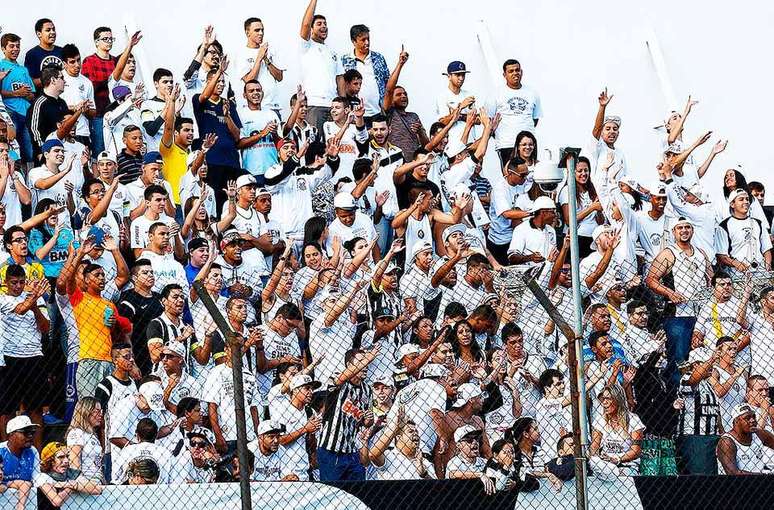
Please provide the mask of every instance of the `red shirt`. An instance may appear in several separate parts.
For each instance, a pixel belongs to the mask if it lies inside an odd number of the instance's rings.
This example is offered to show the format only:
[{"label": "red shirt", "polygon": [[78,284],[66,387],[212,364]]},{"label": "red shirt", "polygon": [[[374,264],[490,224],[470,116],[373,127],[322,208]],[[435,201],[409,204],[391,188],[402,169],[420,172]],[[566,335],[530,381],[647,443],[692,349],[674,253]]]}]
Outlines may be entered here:
[{"label": "red shirt", "polygon": [[101,59],[97,54],[92,54],[84,59],[82,64],[81,73],[85,76],[93,83],[96,109],[98,116],[102,116],[107,106],[110,102],[108,87],[108,81],[117,63],[117,57],[111,56],[107,59]]}]

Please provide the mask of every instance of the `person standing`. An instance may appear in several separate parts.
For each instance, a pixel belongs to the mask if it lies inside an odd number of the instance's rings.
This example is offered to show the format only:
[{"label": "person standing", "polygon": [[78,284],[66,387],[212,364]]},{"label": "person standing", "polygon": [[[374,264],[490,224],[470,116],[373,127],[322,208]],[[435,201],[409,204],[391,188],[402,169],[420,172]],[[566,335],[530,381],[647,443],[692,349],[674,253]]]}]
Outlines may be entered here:
[{"label": "person standing", "polygon": [[337,55],[325,42],[328,36],[328,28],[326,16],[315,13],[318,0],[310,0],[302,20],[300,29],[301,45],[301,81],[308,103],[306,121],[315,126],[318,132],[322,132],[323,123],[330,120],[329,107],[330,103],[337,94],[338,89],[343,89],[343,76],[344,70]]},{"label": "person standing", "polygon": [[377,114],[382,112],[382,105],[385,96],[387,83],[390,76],[390,71],[383,55],[370,49],[370,30],[366,25],[358,24],[350,27],[350,36],[353,46],[352,52],[341,56],[341,61],[343,72],[353,69],[358,71],[362,77],[362,84],[358,95],[364,102],[366,122],[370,124],[370,118]]},{"label": "person standing", "polygon": [[34,102],[27,112],[26,117],[26,123],[32,135],[32,142],[35,155],[39,155],[42,146],[50,134],[57,131],[58,125],[69,111],[67,104],[61,97],[65,85],[62,68],[50,67],[45,67],[41,73],[41,81],[42,93]]},{"label": "person standing", "polygon": [[[244,30],[247,41],[246,47],[242,48],[237,57],[237,74],[244,85],[254,80],[259,83],[263,91],[263,104],[266,110],[272,110],[277,117],[281,119],[281,106],[279,100],[279,83],[283,80],[284,72],[282,64],[277,58],[276,48],[270,46],[264,39],[264,25],[261,19],[251,16],[244,21]],[[240,106],[246,104],[240,100]]]},{"label": "person standing", "polygon": [[247,105],[239,110],[239,116],[242,123],[238,144],[242,157],[242,165],[256,180],[256,185],[263,186],[265,171],[279,162],[275,143],[279,140],[278,133],[280,122],[280,116],[271,108],[263,109],[262,104],[265,98],[265,92],[261,83],[254,79],[244,82],[244,97]]},{"label": "person standing", "polygon": [[0,62],[0,75],[4,75],[0,82],[0,94],[14,125],[20,148],[20,154],[22,162],[27,163],[31,162],[33,157],[33,150],[31,138],[27,125],[26,115],[28,110],[35,98],[36,88],[27,68],[17,62],[20,51],[20,37],[12,33],[5,33],[0,39],[0,44],[4,57]]},{"label": "person standing", "polygon": [[62,48],[55,45],[57,34],[55,25],[51,19],[45,18],[41,18],[36,21],[34,28],[35,34],[39,41],[38,45],[28,50],[25,56],[24,64],[33,80],[36,87],[41,87],[41,73],[44,67],[62,67]]},{"label": "person standing", "polygon": [[64,86],[64,90],[61,96],[67,104],[71,112],[81,111],[75,126],[75,139],[86,146],[90,146],[89,120],[94,118],[96,114],[94,99],[94,89],[91,81],[81,74],[81,56],[77,47],[72,44],[67,44],[62,49]]},{"label": "person standing", "polygon": [[515,141],[518,134],[523,131],[534,132],[542,113],[542,108],[539,95],[534,89],[522,83],[523,70],[519,61],[515,59],[507,59],[502,65],[505,82],[499,86],[491,108],[492,115],[500,114],[502,120],[495,133],[495,148],[503,165],[516,153]]}]

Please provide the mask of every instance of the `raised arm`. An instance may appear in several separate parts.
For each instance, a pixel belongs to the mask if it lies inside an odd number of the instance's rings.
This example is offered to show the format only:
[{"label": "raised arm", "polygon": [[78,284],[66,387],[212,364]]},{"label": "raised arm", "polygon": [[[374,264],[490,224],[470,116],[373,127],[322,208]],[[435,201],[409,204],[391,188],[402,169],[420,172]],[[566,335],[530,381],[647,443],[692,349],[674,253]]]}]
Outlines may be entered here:
[{"label": "raised arm", "polygon": [[118,59],[115,67],[112,73],[112,78],[116,81],[120,80],[122,74],[127,63],[133,47],[137,45],[142,38],[141,31],[136,31],[129,39],[126,47]]},{"label": "raised arm", "polygon": [[604,121],[606,108],[613,96],[614,95],[609,95],[606,87],[603,92],[599,96],[598,100],[599,106],[595,119],[594,125],[592,131],[592,136],[598,140],[601,134]]},{"label": "raised arm", "polygon": [[392,242],[392,243],[390,248],[385,256],[376,266],[371,281],[372,285],[376,288],[380,288],[382,281],[382,279],[387,267],[395,254],[403,250],[405,246],[403,244],[401,240],[397,239]]},{"label": "raised arm", "polygon": [[724,151],[727,145],[728,140],[724,141],[719,140],[713,147],[709,154],[707,158],[697,170],[698,177],[701,179],[706,173],[715,157],[719,154]]},{"label": "raised arm", "polygon": [[374,239],[369,243],[368,248],[363,250],[353,257],[350,261],[346,266],[343,273],[346,278],[351,278],[355,273],[362,265],[371,253],[372,253],[374,245],[375,245],[379,237],[374,237]]},{"label": "raised arm", "polygon": [[401,49],[397,63],[387,80],[383,102],[383,110],[388,111],[392,106],[392,99],[393,93],[397,85],[401,72],[409,57],[409,54],[405,51],[403,43],[401,45]]},{"label": "raised arm", "polygon": [[365,280],[360,280],[354,284],[350,291],[340,296],[332,308],[325,314],[324,321],[325,327],[331,327],[336,322],[343,312],[347,309],[355,294],[364,288],[369,282]]},{"label": "raised arm", "polygon": [[385,464],[384,453],[388,448],[400,431],[405,421],[405,409],[403,404],[399,404],[396,414],[383,430],[369,451],[369,457],[372,463],[377,467],[381,467]]},{"label": "raised arm", "polygon": [[450,130],[460,117],[462,107],[460,104],[451,111],[449,122],[444,124],[444,127],[437,132],[428,142],[424,147],[427,151],[433,151],[443,140],[448,134]]},{"label": "raised arm", "polygon": [[228,67],[229,63],[228,57],[225,54],[222,58],[221,62],[216,71],[207,81],[204,88],[199,96],[199,102],[203,103],[211,97],[215,89],[217,82],[225,73]]},{"label": "raised arm", "polygon": [[292,243],[288,242],[283,253],[279,258],[277,263],[267,283],[262,292],[261,296],[263,303],[273,302],[275,292],[290,253],[292,247]]},{"label": "raised arm", "polygon": [[486,153],[492,129],[492,120],[488,116],[485,108],[482,107],[479,112],[479,118],[484,127],[483,133],[474,154],[476,160],[480,161]]},{"label": "raised arm", "polygon": [[[672,163],[672,167],[677,169],[681,168],[692,152],[701,145],[707,142],[711,138],[712,131],[709,131],[703,135],[699,138],[686,150],[677,155]],[[707,163],[707,168],[709,165]]]},{"label": "raised arm", "polygon": [[691,111],[692,107],[698,103],[698,101],[693,101],[689,95],[685,108],[682,115],[680,119],[675,127],[668,135],[667,141],[669,145],[670,144],[674,143],[679,137],[682,133],[684,126],[688,116]]},{"label": "raised arm", "polygon": [[296,101],[293,106],[292,110],[287,120],[283,126],[282,131],[283,136],[287,136],[295,125],[298,119],[299,112],[302,104],[305,100],[305,95],[302,88],[300,84],[297,87],[296,97]]},{"label": "raised arm", "polygon": [[179,84],[175,84],[172,93],[167,95],[165,101],[165,105],[162,112],[163,123],[163,129],[161,142],[165,147],[169,148],[173,145],[174,127],[176,114],[175,107],[175,103],[180,96],[180,88]]},{"label": "raised arm", "polygon": [[310,0],[310,1],[306,9],[301,23],[300,32],[300,36],[303,40],[307,41],[311,38],[311,33],[312,21],[316,10],[317,0]]}]

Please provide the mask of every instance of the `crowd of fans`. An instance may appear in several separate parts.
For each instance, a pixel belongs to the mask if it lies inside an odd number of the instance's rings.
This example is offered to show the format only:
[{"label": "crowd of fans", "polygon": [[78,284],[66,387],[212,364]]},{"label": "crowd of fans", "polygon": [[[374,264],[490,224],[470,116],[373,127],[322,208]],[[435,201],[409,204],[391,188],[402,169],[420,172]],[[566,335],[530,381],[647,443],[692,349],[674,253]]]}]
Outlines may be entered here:
[{"label": "crowd of fans", "polygon": [[[362,24],[350,28],[352,46],[339,53],[326,43],[328,24],[311,0],[300,24],[301,83],[291,98],[281,94],[284,49],[268,44],[260,18],[246,19],[244,47],[224,49],[207,26],[190,62],[144,71],[153,81],[139,82],[133,50],[144,38],[138,31],[119,54],[113,53],[114,32],[104,25],[93,30],[94,49],[58,44],[54,20],[36,22],[37,46],[7,31],[0,40],[0,226],[3,236],[0,279],[0,425],[1,492],[14,487],[21,505],[33,486],[56,508],[74,492],[97,494],[105,484],[196,483],[238,479],[232,349],[241,350],[252,480],[481,479],[487,492],[559,487],[574,475],[567,341],[538,299],[518,282],[534,279],[563,319],[572,324],[568,182],[545,187],[534,176],[554,163],[542,157],[534,131],[542,115],[539,92],[522,81],[522,64],[509,57],[492,98],[478,97],[464,86],[468,68],[459,60],[448,64],[431,120],[408,110],[410,84],[399,84],[410,55],[402,48],[394,68],[370,46],[370,30]],[[707,171],[726,141],[704,149],[712,134],[684,142],[682,130],[696,101],[668,114],[661,129],[663,144],[657,167],[644,172],[617,143],[623,120],[609,112],[613,94],[601,92],[589,142],[568,179],[575,180],[584,314],[583,351],[592,476],[607,479],[631,475],[754,473],[774,469],[770,381],[774,376],[774,287],[768,286],[772,259],[771,217],[762,206],[765,187],[732,169],[723,174],[723,201],[711,204]],[[238,339],[230,343],[207,307],[212,302]],[[503,170],[493,183],[480,174],[485,156]],[[43,443],[45,431],[61,430],[58,441]]]}]

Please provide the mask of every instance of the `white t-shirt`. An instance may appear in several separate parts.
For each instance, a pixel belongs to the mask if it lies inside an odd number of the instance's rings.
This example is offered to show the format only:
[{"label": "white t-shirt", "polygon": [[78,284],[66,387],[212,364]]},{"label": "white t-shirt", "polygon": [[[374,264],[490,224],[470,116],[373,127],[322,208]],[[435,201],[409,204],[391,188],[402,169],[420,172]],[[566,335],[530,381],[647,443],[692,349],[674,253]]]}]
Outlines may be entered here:
[{"label": "white t-shirt", "polygon": [[[70,109],[74,109],[76,105],[84,101],[88,100],[94,103],[94,91],[92,82],[80,73],[76,77],[70,76],[66,70],[63,74],[65,84],[64,90],[60,96],[67,104]],[[82,113],[76,123],[76,136],[88,136],[90,135],[88,118]]]},{"label": "white t-shirt", "polygon": [[760,267],[764,267],[764,259],[763,254],[767,251],[772,249],[772,242],[768,231],[765,226],[759,219],[749,217],[742,219],[730,217],[720,223],[716,231],[717,254],[724,254],[748,264],[756,264]]},{"label": "white t-shirt", "polygon": [[102,446],[96,434],[87,432],[81,429],[71,429],[68,433],[66,439],[66,444],[71,447],[74,446],[82,446],[80,454],[81,464],[80,470],[85,477],[90,480],[100,482],[103,480],[102,471]]},{"label": "white t-shirt", "polygon": [[[596,213],[591,213],[578,223],[578,235],[581,236],[591,237],[593,231],[598,224],[596,220]],[[580,211],[589,207],[592,203],[589,193],[586,191],[581,194],[580,198],[577,202],[577,210]],[[569,187],[564,186],[558,194],[557,203],[562,206],[569,204]]]},{"label": "white t-shirt", "polygon": [[[180,181],[180,203],[184,206],[190,197],[199,197],[201,192],[201,182],[197,179],[194,178],[193,174],[189,171],[184,174]],[[209,217],[213,218],[217,216],[217,212],[216,201],[214,197],[214,190],[210,186],[205,184],[207,191],[207,195],[204,202],[204,207]]]},{"label": "white t-shirt", "polygon": [[[547,261],[552,249],[556,249],[556,233],[553,227],[547,225],[540,229],[535,228],[531,223],[531,220],[526,220],[521,223],[514,229],[512,238],[508,248],[508,255],[514,254],[526,256],[536,253],[541,254]],[[529,267],[539,264],[534,262],[528,262],[524,266]]]},{"label": "white t-shirt", "polygon": [[[438,119],[449,115],[465,98],[476,95],[472,91],[462,88],[458,94],[455,94],[446,86],[438,95],[436,99],[435,110]],[[449,140],[460,139],[465,125],[464,121],[460,118],[452,127],[448,133]],[[479,126],[474,126],[469,135],[468,141],[472,142],[479,136],[481,130]],[[472,112],[475,113],[475,109],[478,105],[475,102],[472,107],[468,107],[462,110],[460,114],[465,115]]]},{"label": "white t-shirt", "polygon": [[342,75],[344,71],[337,54],[327,45],[316,42],[310,38],[309,40],[300,39],[301,63],[301,77],[302,85],[307,97],[308,105],[316,107],[328,107],[333,98],[337,96],[336,77]]},{"label": "white t-shirt", "polygon": [[[259,49],[243,46],[238,52],[235,60],[236,70],[232,84],[238,103],[240,107],[246,104],[243,93],[244,89],[244,83],[241,78],[253,69]],[[280,102],[281,98],[279,91],[280,86],[276,79],[271,75],[265,62],[261,62],[257,73],[255,79],[261,84],[264,96],[262,102],[263,107],[270,110],[279,110],[283,107]],[[268,53],[268,57],[274,67],[284,71],[283,63],[277,58],[276,46],[269,44]],[[244,120],[240,111],[240,119],[244,124]]]},{"label": "white t-shirt", "polygon": [[[416,424],[419,435],[420,448],[426,455],[431,453],[438,437],[431,414],[432,409],[445,413],[447,396],[444,387],[433,379],[421,379],[408,385],[397,393],[395,402],[404,404],[405,416]],[[387,423],[394,419],[399,406],[393,405],[387,416]]]},{"label": "white t-shirt", "polygon": [[142,258],[149,260],[154,273],[155,281],[152,291],[160,293],[166,285],[174,283],[180,285],[187,297],[189,290],[189,285],[184,267],[176,261],[171,253],[160,255],[148,250],[144,250],[137,259]]},{"label": "white t-shirt", "polygon": [[[368,140],[368,132],[365,128],[359,129],[354,124],[350,124],[345,131],[340,140],[339,149],[340,164],[335,176],[335,181],[348,176],[354,183],[354,177],[352,171],[353,164],[359,153],[357,142],[364,145]],[[340,130],[340,128],[334,121],[328,121],[323,124],[323,136],[325,141],[333,139]]]},{"label": "white t-shirt", "polygon": [[489,214],[491,221],[488,237],[491,242],[498,245],[510,244],[514,229],[511,225],[511,220],[501,216],[505,212],[519,207],[518,200],[520,196],[524,191],[522,186],[511,186],[503,179],[498,179],[497,185],[492,187],[490,198],[490,205]]},{"label": "white t-shirt", "polygon": [[[596,413],[592,420],[592,430],[601,432],[602,436],[600,447],[600,454],[619,457],[625,454],[630,448],[633,442],[631,438],[632,433],[639,430],[644,430],[645,426],[637,415],[633,413],[629,413],[629,423],[628,430],[624,431],[619,429],[613,430],[606,422],[602,413]],[[634,464],[639,464],[639,459],[630,462]]]},{"label": "white t-shirt", "polygon": [[[5,206],[6,216],[4,227],[6,229],[11,226],[22,223],[21,201],[17,192],[16,180],[12,179],[9,174],[6,185],[5,191],[0,202]],[[16,172],[19,182],[26,185],[23,174],[17,170]]]},{"label": "white t-shirt", "polygon": [[176,221],[162,212],[157,220],[153,220],[148,218],[144,215],[139,216],[132,221],[130,225],[131,247],[134,248],[146,248],[149,244],[149,230],[152,225],[157,222],[162,222],[170,226]]},{"label": "white t-shirt", "polygon": [[[255,176],[263,175],[268,168],[278,163],[278,157],[277,150],[271,135],[267,135],[261,138],[257,143],[241,150],[242,162],[242,167]],[[272,121],[276,122],[278,133],[280,129],[280,120],[276,113],[270,109],[254,110],[245,107],[238,110],[239,118],[242,124],[240,131],[240,137],[245,138],[256,135]]]},{"label": "white t-shirt", "polygon": [[[131,182],[125,186],[126,198],[129,203],[129,212],[137,207],[142,202],[145,200],[144,195],[146,186],[139,177],[137,180]],[[164,187],[167,192],[168,196],[172,197],[172,188],[168,181],[162,179],[160,185]]]},{"label": "white t-shirt", "polygon": [[555,457],[556,448],[561,435],[561,428],[567,433],[572,432],[572,425],[570,408],[562,406],[562,398],[555,398],[553,399],[544,397],[539,400],[536,406],[536,420],[538,424],[541,435],[541,442],[544,447],[541,451],[545,453],[544,462],[547,462]]},{"label": "white t-shirt", "polygon": [[358,210],[355,213],[355,218],[352,226],[345,226],[337,217],[328,227],[329,234],[326,243],[326,249],[332,250],[332,240],[336,235],[343,243],[357,237],[362,237],[369,243],[376,238],[376,231],[371,218]]},{"label": "white t-shirt", "polygon": [[[217,404],[218,422],[221,428],[224,439],[228,441],[236,440],[236,422],[235,399],[233,381],[232,368],[225,363],[212,368],[204,386],[201,401]],[[243,368],[243,379],[247,434],[248,441],[255,438],[255,431],[250,409],[259,405],[259,394],[255,378],[251,372]]]},{"label": "white t-shirt", "polygon": [[154,460],[159,468],[160,475],[158,481],[159,484],[163,484],[170,483],[170,479],[175,472],[176,462],[175,458],[171,455],[167,449],[155,443],[142,442],[129,444],[119,451],[114,451],[113,455],[116,457],[112,459],[113,468],[112,471],[113,483],[120,484],[127,480],[127,469],[132,462],[139,459],[148,458]]},{"label": "white t-shirt", "polygon": [[79,344],[80,342],[77,323],[75,319],[74,311],[71,303],[67,295],[62,295],[52,289],[54,293],[56,302],[62,316],[65,322],[66,329],[65,333],[67,341],[66,360],[67,364],[79,362]]},{"label": "white t-shirt", "polygon": [[[143,102],[141,106],[141,119],[143,123],[153,121],[162,116],[162,113],[166,103],[157,97],[153,97]],[[163,133],[163,123],[156,133],[152,135],[146,131],[144,126],[140,125],[147,148],[147,152],[154,151],[158,151]]]},{"label": "white t-shirt", "polygon": [[324,325],[325,314],[321,313],[310,325],[309,346],[313,358],[319,358],[323,353],[326,357],[321,361],[316,370],[316,378],[324,384],[336,373],[340,373],[345,369],[344,356],[347,351],[352,348],[355,328],[350,319],[349,315],[346,310],[329,328]]},{"label": "white t-shirt", "polygon": [[[14,312],[15,308],[25,300],[28,294],[22,291],[22,294],[16,297],[5,294],[0,295],[0,351],[6,356],[24,358],[43,356],[41,334],[37,327],[34,312],[30,310],[20,315]],[[48,318],[47,307],[42,298],[38,298],[36,305],[42,314]],[[1,367],[6,365],[3,360]]]},{"label": "white t-shirt", "polygon": [[501,114],[501,121],[495,133],[495,149],[513,148],[518,133],[522,131],[535,132],[535,120],[542,118],[542,109],[539,95],[533,88],[522,84],[519,89],[513,89],[502,83],[498,88],[490,112]]},{"label": "white t-shirt", "polygon": [[766,321],[761,313],[748,313],[749,330],[751,337],[750,347],[752,356],[752,374],[757,374],[765,376],[768,381],[774,381],[774,356],[771,355],[774,350],[774,327],[767,321]]},{"label": "white t-shirt", "polygon": [[[384,463],[381,467],[374,464],[375,469],[373,479],[378,480],[416,480],[421,479],[416,466],[416,461],[407,457],[396,449],[392,448],[385,451],[383,455],[384,459]],[[425,470],[430,478],[434,478],[434,467],[424,458],[421,459]]]},{"label": "white t-shirt", "polygon": [[[172,415],[165,410],[159,411],[150,410],[147,414],[143,414],[137,406],[134,393],[130,393],[125,396],[110,409],[110,421],[109,438],[124,438],[131,441],[135,436],[137,424],[143,418],[149,418],[153,420],[159,428],[164,426],[173,421]],[[114,455],[119,449],[113,448]],[[115,457],[112,462],[117,462]]]},{"label": "white t-shirt", "polygon": [[[296,431],[304,427],[308,421],[307,414],[305,408],[299,409],[292,405],[288,399],[278,399],[273,401],[270,410],[271,419],[278,422],[286,427],[287,433]],[[304,433],[294,441],[286,445],[283,460],[288,472],[297,474],[301,480],[308,480],[309,460],[305,447],[306,441],[306,434]]]},{"label": "white t-shirt", "polygon": [[478,457],[471,463],[458,454],[449,461],[446,468],[447,476],[452,471],[483,473],[486,463],[485,459]]},{"label": "white t-shirt", "polygon": [[[264,349],[267,360],[276,359],[286,356],[290,356],[301,357],[301,351],[297,334],[294,330],[286,337],[281,336],[270,328],[268,326],[264,333]],[[262,399],[265,403],[275,375],[275,370],[270,370],[263,374],[257,373],[257,379]]]},{"label": "white t-shirt", "polygon": [[[75,162],[74,160],[73,166],[66,176],[62,178],[55,184],[49,188],[44,190],[35,185],[37,182],[42,179],[54,176],[56,174],[50,171],[45,165],[31,169],[28,176],[28,187],[33,193],[33,209],[36,207],[38,202],[45,198],[53,199],[58,205],[65,205],[69,194],[65,186],[66,182],[72,184],[74,189],[77,180]],[[59,222],[67,226],[71,226],[69,212],[66,210],[59,214]]]},{"label": "white t-shirt", "polygon": [[[248,449],[253,453],[255,457],[253,474],[250,481],[278,481],[288,475],[294,473],[289,468],[288,462],[286,462],[287,453],[286,448],[282,446],[275,452],[267,456],[260,451],[259,443],[260,439],[257,439],[247,444]],[[305,478],[299,475],[300,480]]]},{"label": "white t-shirt", "polygon": [[185,449],[176,459],[173,474],[170,479],[170,483],[212,483],[215,479],[215,470],[206,468],[199,468],[194,465],[189,451]]}]

